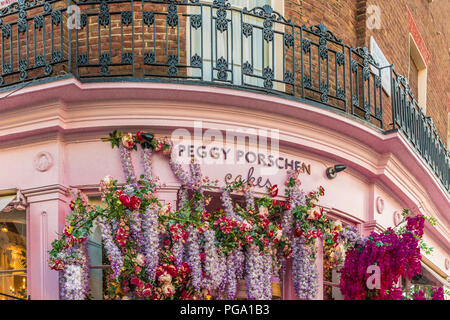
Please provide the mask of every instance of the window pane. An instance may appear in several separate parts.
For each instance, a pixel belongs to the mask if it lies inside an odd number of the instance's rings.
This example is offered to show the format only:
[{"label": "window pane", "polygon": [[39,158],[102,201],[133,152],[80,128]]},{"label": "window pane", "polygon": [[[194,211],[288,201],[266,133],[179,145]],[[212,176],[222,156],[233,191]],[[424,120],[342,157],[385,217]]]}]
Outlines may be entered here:
[{"label": "window pane", "polygon": [[[95,225],[88,239],[88,246],[89,264],[92,266],[101,266],[103,261],[102,260],[102,242],[100,229]],[[95,300],[103,300],[103,269],[90,269],[90,286],[92,298]],[[97,197],[93,197],[88,200],[93,207],[98,205],[104,207],[105,204]]]},{"label": "window pane", "polygon": [[[27,295],[26,290],[26,212],[14,210],[10,212],[0,212],[0,272],[0,293],[16,296],[22,298],[26,298]],[[4,272],[11,270],[22,270],[24,271],[6,273]],[[6,297],[0,297],[0,299],[7,299]]]}]

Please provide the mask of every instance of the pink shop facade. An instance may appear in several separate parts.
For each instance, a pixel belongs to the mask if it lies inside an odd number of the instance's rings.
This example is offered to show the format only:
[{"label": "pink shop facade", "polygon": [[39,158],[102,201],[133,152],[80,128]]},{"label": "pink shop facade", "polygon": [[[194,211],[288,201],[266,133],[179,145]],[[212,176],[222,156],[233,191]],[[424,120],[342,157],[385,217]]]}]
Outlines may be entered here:
[{"label": "pink shop facade", "polygon": [[[117,152],[100,139],[117,128],[125,132],[147,131],[162,137],[171,136],[174,130],[184,129],[193,136],[196,129],[204,139],[208,132],[222,133],[243,128],[277,132],[279,140],[279,152],[275,162],[279,171],[275,174],[261,170],[263,159],[243,153],[240,157],[247,158],[242,164],[202,164],[203,174],[219,181],[219,186],[238,179],[252,179],[257,185],[276,184],[282,186],[286,169],[302,166],[307,168],[301,178],[303,189],[309,190],[321,185],[327,190],[320,204],[332,218],[354,226],[364,235],[395,226],[404,207],[437,218],[437,225],[426,225],[425,239],[435,250],[429,255],[423,254],[422,278],[416,284],[448,288],[449,266],[449,194],[399,132],[383,134],[343,115],[302,103],[258,93],[243,92],[236,90],[191,85],[135,83],[86,84],[71,78],[26,88],[2,101],[0,164],[2,168],[0,183],[2,195],[2,224],[11,230],[24,223],[26,229],[17,233],[23,235],[21,249],[26,251],[26,269],[16,264],[16,271],[3,278],[2,291],[12,295],[24,286],[30,299],[59,299],[58,272],[48,269],[48,252],[51,243],[64,226],[64,216],[70,212],[67,189],[74,188],[84,191],[94,203],[99,201],[99,181],[108,174],[124,183],[124,178]],[[159,192],[159,197],[176,207],[180,185],[163,156],[157,153],[153,160],[154,173],[166,184]],[[95,233],[90,241],[91,260],[91,287],[96,298],[102,299],[101,240],[95,238]],[[326,286],[332,287],[332,299],[340,299],[337,274],[331,279],[323,279],[322,255],[319,244],[316,264],[320,273],[320,289],[316,299],[323,299]],[[282,282],[282,299],[294,299],[291,279],[288,275]],[[347,165],[347,169],[341,172],[333,179],[327,178],[326,169],[337,164]],[[143,170],[136,154],[135,167],[139,174]],[[13,248],[11,260],[18,260],[19,250]],[[186,146],[186,152],[197,153],[194,147]],[[220,150],[214,150],[213,158],[219,158]]]},{"label": "pink shop facade", "polygon": [[[255,197],[262,197],[270,186],[278,185],[280,191],[274,200],[284,201],[284,186],[288,171],[300,169],[301,187],[306,193],[323,186],[325,193],[318,204],[330,220],[355,228],[364,236],[396,227],[402,219],[403,209],[432,218],[436,224],[425,223],[423,239],[433,250],[422,250],[421,272],[410,280],[398,279],[404,289],[439,288],[450,291],[450,157],[432,119],[418,103],[427,100],[422,90],[416,100],[406,77],[397,73],[376,43],[383,48],[393,46],[377,34],[370,39],[371,49],[346,44],[324,25],[295,25],[284,13],[292,11],[288,1],[253,0],[245,1],[190,1],[161,0],[130,1],[18,0],[0,9],[0,299],[60,300],[60,272],[49,268],[49,254],[53,242],[64,229],[66,216],[72,213],[70,190],[78,190],[87,196],[91,204],[101,206],[100,180],[109,175],[122,186],[126,183],[118,150],[101,140],[115,130],[127,133],[148,132],[157,138],[184,139],[178,144],[177,155],[198,160],[203,175],[217,181],[209,210],[220,208],[220,188],[236,181],[253,182]],[[105,248],[98,226],[94,227],[88,241],[91,297],[100,300],[104,298],[105,273],[110,267],[104,257]],[[159,200],[175,209],[179,206],[181,182],[174,174],[165,156],[161,152],[152,156],[153,173],[163,185],[157,192]],[[339,267],[328,272],[324,245],[317,240],[315,262],[318,272],[318,288],[315,299],[341,299]],[[285,277],[274,280],[273,297],[286,300],[296,299],[292,275],[292,261],[287,262]],[[138,175],[145,171],[140,159],[143,151],[139,148],[131,154]],[[426,82],[426,72],[421,72],[421,83]],[[412,34],[410,45],[416,43]]]}]

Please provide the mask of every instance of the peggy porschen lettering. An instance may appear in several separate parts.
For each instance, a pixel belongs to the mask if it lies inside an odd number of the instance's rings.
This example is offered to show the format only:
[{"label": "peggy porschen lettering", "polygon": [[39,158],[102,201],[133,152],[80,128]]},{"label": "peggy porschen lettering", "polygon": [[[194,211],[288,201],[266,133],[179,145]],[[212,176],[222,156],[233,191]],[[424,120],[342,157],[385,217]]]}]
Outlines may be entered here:
[{"label": "peggy porschen lettering", "polygon": [[213,160],[220,160],[224,163],[243,164],[256,164],[260,166],[272,167],[274,166],[279,169],[292,170],[301,170],[311,175],[311,165],[303,162],[280,156],[258,152],[242,150],[233,150],[233,148],[219,147],[211,147],[203,145],[199,146],[178,144],[177,147],[177,154],[179,158],[188,157],[190,160],[191,158],[204,159],[209,158]]}]

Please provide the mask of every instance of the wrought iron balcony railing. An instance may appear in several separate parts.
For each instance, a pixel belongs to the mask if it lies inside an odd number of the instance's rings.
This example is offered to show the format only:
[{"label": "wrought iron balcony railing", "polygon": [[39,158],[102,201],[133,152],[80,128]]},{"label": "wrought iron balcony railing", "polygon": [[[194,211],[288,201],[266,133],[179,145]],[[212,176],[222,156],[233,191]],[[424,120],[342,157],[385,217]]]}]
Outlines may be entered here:
[{"label": "wrought iron balcony railing", "polygon": [[322,24],[310,27],[294,24],[267,5],[250,9],[232,7],[228,0],[141,0],[137,1],[51,0],[19,0],[10,6],[0,10],[1,45],[0,88],[9,89],[25,85],[41,78],[52,80],[65,73],[82,81],[111,81],[115,80],[166,81],[181,83],[199,83],[265,92],[305,102],[346,114],[384,132],[399,130],[406,136],[416,150],[430,166],[445,188],[449,191],[449,153],[440,138],[431,118],[426,116],[418,105],[405,78],[396,73],[392,65],[380,67],[366,49],[347,46]]}]

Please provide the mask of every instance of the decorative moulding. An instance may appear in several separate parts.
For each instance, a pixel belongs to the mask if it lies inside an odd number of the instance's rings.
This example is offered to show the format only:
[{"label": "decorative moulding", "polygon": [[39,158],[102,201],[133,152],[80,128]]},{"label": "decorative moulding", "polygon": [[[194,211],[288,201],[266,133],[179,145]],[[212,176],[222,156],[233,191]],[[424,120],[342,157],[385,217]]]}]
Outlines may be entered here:
[{"label": "decorative moulding", "polygon": [[394,225],[397,226],[402,220],[402,214],[400,212],[396,211],[395,211],[393,215]]},{"label": "decorative moulding", "polygon": [[377,197],[376,200],[376,209],[378,214],[382,214],[384,210],[384,202],[383,198],[379,197]]},{"label": "decorative moulding", "polygon": [[52,167],[53,163],[53,159],[50,153],[46,152],[41,152],[37,154],[34,161],[36,170],[40,172],[45,172],[49,170]]}]

